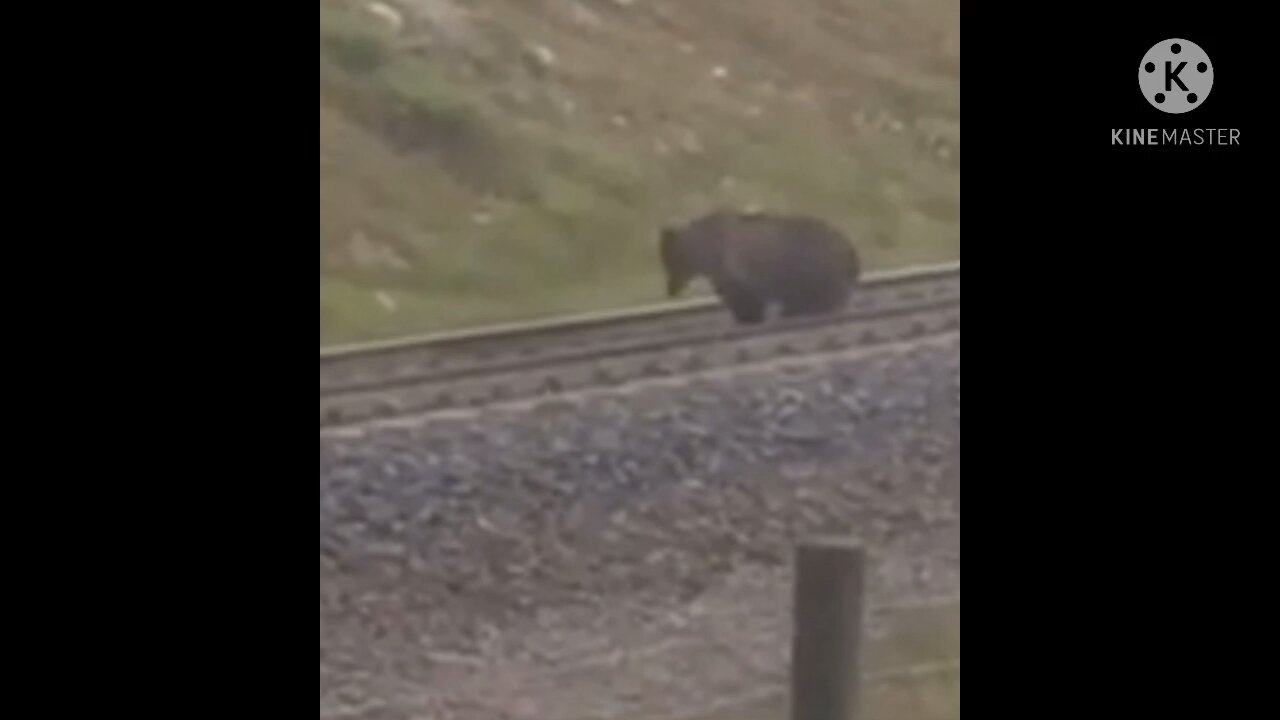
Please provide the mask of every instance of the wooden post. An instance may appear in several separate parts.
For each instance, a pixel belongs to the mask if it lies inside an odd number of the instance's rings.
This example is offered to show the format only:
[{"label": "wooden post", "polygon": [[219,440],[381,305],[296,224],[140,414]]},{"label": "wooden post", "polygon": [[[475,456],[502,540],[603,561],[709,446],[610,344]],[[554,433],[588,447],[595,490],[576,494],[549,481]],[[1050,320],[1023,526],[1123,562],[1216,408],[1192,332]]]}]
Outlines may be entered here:
[{"label": "wooden post", "polygon": [[801,544],[796,555],[796,572],[794,590],[794,622],[791,666],[791,720],[855,720],[859,701],[860,669],[859,655],[862,630],[865,552],[857,543],[844,539],[819,538]]}]

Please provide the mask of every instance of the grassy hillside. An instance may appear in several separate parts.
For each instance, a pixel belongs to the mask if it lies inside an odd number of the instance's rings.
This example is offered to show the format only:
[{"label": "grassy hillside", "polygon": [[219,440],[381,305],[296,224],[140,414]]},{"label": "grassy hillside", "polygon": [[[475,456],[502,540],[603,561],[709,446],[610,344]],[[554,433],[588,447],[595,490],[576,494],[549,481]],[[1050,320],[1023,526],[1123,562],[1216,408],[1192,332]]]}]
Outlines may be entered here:
[{"label": "grassy hillside", "polygon": [[716,205],[751,205],[823,215],[850,233],[872,269],[959,257],[959,0],[602,0],[320,0],[320,315],[322,344],[662,300],[663,286],[654,247],[658,225],[687,219]]}]

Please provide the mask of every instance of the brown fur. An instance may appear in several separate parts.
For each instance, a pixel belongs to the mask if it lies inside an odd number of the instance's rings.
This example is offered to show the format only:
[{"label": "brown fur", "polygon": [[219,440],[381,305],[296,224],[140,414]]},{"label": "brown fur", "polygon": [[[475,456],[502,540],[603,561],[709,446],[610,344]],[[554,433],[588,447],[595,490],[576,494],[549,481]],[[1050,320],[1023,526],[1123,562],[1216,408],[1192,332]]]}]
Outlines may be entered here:
[{"label": "brown fur", "polygon": [[860,273],[860,262],[855,249],[841,232],[822,220],[804,216],[717,210],[679,227],[664,227],[660,234],[660,253],[666,274],[668,295],[674,298],[697,276],[708,278],[716,292],[740,324],[762,323],[769,304],[778,303],[785,317],[838,311],[846,304]]}]

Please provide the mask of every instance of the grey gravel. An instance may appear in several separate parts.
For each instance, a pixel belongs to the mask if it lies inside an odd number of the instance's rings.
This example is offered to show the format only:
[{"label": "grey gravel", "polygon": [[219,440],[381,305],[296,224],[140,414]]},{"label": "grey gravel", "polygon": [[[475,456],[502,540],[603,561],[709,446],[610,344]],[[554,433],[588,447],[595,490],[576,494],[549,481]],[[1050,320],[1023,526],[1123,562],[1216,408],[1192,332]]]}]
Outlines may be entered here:
[{"label": "grey gravel", "polygon": [[955,337],[903,349],[810,361],[622,393],[552,401],[531,409],[482,411],[470,417],[426,420],[419,427],[371,430],[358,437],[320,437],[320,532],[321,718],[584,718],[661,716],[665,709],[777,680],[785,672],[790,555],[801,534],[843,532],[865,540],[873,553],[872,597],[878,602],[959,592],[959,339]]}]

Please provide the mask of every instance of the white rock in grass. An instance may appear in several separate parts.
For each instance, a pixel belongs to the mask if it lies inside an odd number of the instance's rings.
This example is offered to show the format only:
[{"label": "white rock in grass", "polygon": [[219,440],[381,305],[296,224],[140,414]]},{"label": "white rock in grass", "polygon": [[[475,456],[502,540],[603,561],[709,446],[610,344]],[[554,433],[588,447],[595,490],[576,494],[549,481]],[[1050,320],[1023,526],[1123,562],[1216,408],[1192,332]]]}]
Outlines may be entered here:
[{"label": "white rock in grass", "polygon": [[395,300],[391,295],[384,291],[379,290],[375,294],[376,299],[386,312],[393,313],[398,309],[398,305]]},{"label": "white rock in grass", "polygon": [[389,5],[379,2],[371,2],[366,7],[366,11],[384,21],[392,32],[398,33],[403,29],[404,21],[402,14],[397,10]]}]

